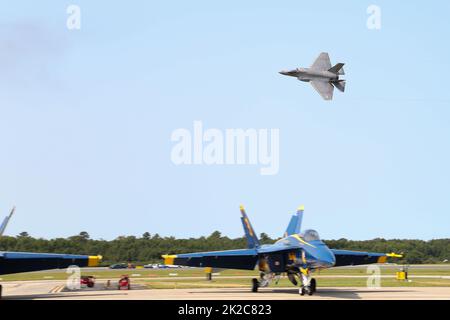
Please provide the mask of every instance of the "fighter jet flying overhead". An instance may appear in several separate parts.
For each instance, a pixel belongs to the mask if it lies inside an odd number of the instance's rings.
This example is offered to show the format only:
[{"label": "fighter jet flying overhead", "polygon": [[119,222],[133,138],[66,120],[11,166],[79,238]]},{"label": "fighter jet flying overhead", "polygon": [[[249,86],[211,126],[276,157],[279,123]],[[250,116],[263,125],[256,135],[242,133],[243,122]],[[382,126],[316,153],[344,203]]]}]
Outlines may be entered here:
[{"label": "fighter jet flying overhead", "polygon": [[349,265],[363,265],[377,263],[385,263],[388,257],[398,258],[402,256],[392,253],[378,253],[331,249],[321,240],[317,231],[311,229],[300,232],[304,206],[300,207],[292,217],[285,232],[284,237],[273,244],[267,245],[261,245],[243,207],[241,205],[241,219],[247,240],[247,249],[193,253],[163,256],[165,264],[198,267],[207,267],[229,269],[254,270],[256,266],[260,272],[260,279],[252,278],[252,291],[256,292],[259,287],[267,287],[273,280],[278,281],[282,273],[286,273],[291,283],[296,286],[300,283],[299,293],[311,295],[316,291],[316,280],[311,277],[313,272],[321,269]]},{"label": "fighter jet flying overhead", "polygon": [[338,76],[346,74],[343,69],[344,63],[338,63],[332,67],[328,53],[324,52],[323,51],[311,66],[310,68],[299,68],[289,71],[280,71],[279,73],[283,75],[295,77],[299,80],[305,82],[310,82],[316,91],[326,100],[332,100],[333,96],[334,87],[338,88],[341,92],[345,92],[345,80],[340,80]]}]

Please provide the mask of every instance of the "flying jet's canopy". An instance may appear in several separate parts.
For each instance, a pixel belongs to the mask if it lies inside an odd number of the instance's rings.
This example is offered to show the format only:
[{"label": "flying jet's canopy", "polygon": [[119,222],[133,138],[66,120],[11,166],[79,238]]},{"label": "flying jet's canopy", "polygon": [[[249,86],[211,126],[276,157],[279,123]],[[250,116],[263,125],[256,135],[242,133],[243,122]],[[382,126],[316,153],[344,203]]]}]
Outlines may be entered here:
[{"label": "flying jet's canopy", "polygon": [[305,241],[309,241],[320,240],[320,237],[317,231],[316,230],[308,229],[309,230],[305,230],[301,235],[301,236]]}]

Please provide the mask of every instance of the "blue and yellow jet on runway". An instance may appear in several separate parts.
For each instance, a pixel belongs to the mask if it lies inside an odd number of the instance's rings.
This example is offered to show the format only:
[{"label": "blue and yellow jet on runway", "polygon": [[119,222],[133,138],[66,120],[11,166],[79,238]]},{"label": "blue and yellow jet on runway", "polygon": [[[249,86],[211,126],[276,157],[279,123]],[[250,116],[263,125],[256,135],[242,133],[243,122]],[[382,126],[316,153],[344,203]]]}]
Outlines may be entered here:
[{"label": "blue and yellow jet on runway", "polygon": [[[94,267],[98,265],[102,258],[101,256],[74,255],[66,254],[41,253],[19,252],[15,252],[1,251],[0,249],[0,275],[35,271],[66,268],[73,265],[80,267]],[[15,206],[11,211],[9,215],[5,218],[0,226],[0,237],[2,236],[8,223],[15,211]],[[0,299],[2,292],[2,287],[0,284]]]},{"label": "blue and yellow jet on runway", "polygon": [[301,283],[299,291],[301,295],[307,294],[312,295],[316,290],[316,280],[311,277],[311,273],[319,269],[351,265],[363,265],[377,263],[385,263],[388,257],[398,258],[402,255],[391,253],[376,253],[329,249],[325,243],[321,241],[318,232],[310,229],[300,232],[304,209],[302,205],[292,217],[282,239],[271,245],[261,245],[242,205],[240,209],[242,216],[241,218],[248,244],[248,249],[193,253],[174,255],[163,255],[165,264],[198,267],[206,267],[232,269],[254,270],[257,266],[260,272],[260,279],[252,278],[252,291],[257,292],[258,288],[267,286],[274,280],[278,281],[282,273],[286,273],[290,281],[296,286],[298,285],[297,278]]}]

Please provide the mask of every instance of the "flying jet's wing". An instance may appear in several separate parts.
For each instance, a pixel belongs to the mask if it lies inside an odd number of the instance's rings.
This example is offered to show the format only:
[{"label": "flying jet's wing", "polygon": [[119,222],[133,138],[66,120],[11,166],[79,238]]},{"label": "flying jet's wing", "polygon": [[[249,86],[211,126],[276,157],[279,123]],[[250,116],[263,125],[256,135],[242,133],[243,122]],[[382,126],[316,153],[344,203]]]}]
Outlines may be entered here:
[{"label": "flying jet's wing", "polygon": [[216,268],[235,269],[252,270],[255,268],[258,258],[258,254],[256,249],[240,249],[236,250],[231,250],[207,252],[193,253],[174,255],[163,255],[165,265],[178,265],[194,267],[209,267]]},{"label": "flying jet's wing", "polygon": [[361,265],[377,263],[385,263],[388,257],[399,258],[403,256],[398,254],[392,253],[384,253],[362,252],[357,251],[343,250],[331,249],[335,256],[336,260],[335,267],[351,265]]},{"label": "flying jet's wing", "polygon": [[310,82],[316,91],[321,95],[323,99],[328,100],[332,100],[334,88],[333,85],[326,81],[314,80],[310,81]]},{"label": "flying jet's wing", "polygon": [[322,52],[311,66],[310,69],[315,70],[322,71],[326,71],[330,69],[331,68],[331,64],[330,59],[328,53],[324,52],[323,53]]},{"label": "flying jet's wing", "polygon": [[65,268],[74,265],[81,267],[94,267],[98,265],[102,258],[101,256],[90,256],[80,255],[58,254],[37,253],[15,252],[0,252],[0,274],[6,274],[26,272],[43,270],[58,269]]}]

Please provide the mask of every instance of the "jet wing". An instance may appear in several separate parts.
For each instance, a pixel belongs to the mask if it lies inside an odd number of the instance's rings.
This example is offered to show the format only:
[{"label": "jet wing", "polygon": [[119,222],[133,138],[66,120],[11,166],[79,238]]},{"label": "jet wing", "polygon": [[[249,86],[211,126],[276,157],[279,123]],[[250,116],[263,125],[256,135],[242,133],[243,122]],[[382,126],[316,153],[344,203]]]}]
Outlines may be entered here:
[{"label": "jet wing", "polygon": [[391,253],[384,253],[362,252],[357,251],[343,250],[331,249],[335,256],[336,260],[335,267],[351,265],[363,265],[377,263],[385,263],[388,257],[400,258],[402,255]]},{"label": "jet wing", "polygon": [[323,99],[328,100],[332,100],[333,96],[334,86],[327,81],[313,80],[310,82],[316,91],[321,95]]},{"label": "jet wing", "polygon": [[322,53],[321,53],[311,66],[310,69],[320,71],[326,71],[330,69],[331,69],[331,64],[330,59],[328,53],[324,52]]},{"label": "jet wing", "polygon": [[174,255],[163,255],[165,265],[178,265],[194,267],[209,267],[216,268],[235,269],[252,270],[255,268],[258,258],[258,254],[256,249],[241,249],[235,250],[218,251],[193,253]]},{"label": "jet wing", "polygon": [[0,236],[2,236],[8,224],[8,223],[15,211],[15,207],[13,207],[9,215],[5,218],[0,226]]},{"label": "jet wing", "polygon": [[8,274],[34,271],[67,268],[72,265],[75,265],[81,267],[94,267],[98,265],[102,258],[101,256],[72,255],[66,254],[29,253],[21,252],[0,252],[0,274]]}]

